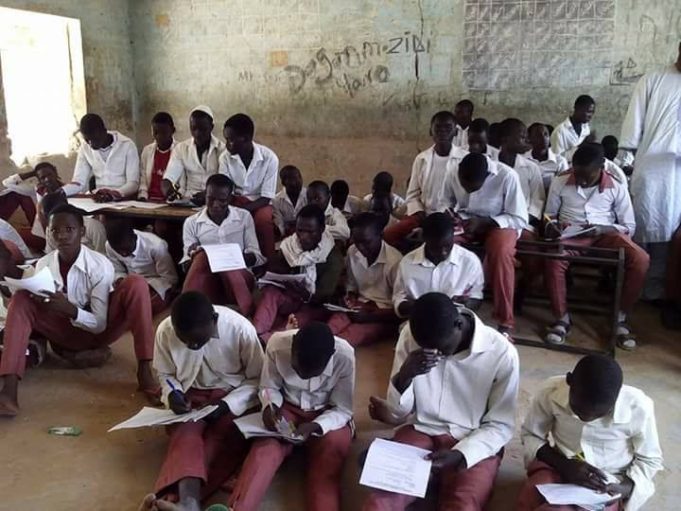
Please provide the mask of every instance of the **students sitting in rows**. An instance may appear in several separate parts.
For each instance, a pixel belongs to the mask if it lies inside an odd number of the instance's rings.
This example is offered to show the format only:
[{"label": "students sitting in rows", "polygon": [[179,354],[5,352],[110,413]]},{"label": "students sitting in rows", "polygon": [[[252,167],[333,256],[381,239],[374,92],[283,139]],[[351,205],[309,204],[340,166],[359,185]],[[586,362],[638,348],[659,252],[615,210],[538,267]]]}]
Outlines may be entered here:
[{"label": "students sitting in rows", "polygon": [[147,283],[140,275],[129,275],[114,286],[114,267],[105,256],[80,245],[84,231],[82,211],[69,205],[62,205],[52,211],[49,221],[50,234],[55,240],[58,249],[38,260],[35,272],[48,268],[56,285],[56,291],[39,297],[24,291],[15,292],[10,302],[4,336],[4,347],[0,364],[0,374],[4,383],[0,396],[0,416],[14,416],[19,412],[18,395],[18,382],[25,372],[27,346],[32,332],[37,332],[48,339],[56,353],[79,368],[102,364],[111,355],[108,345],[116,341],[128,328],[132,331],[136,357],[138,361],[137,377],[140,391],[155,396],[158,387],[152,371],[153,343],[152,307]]},{"label": "students sitting in rows", "polygon": [[533,123],[528,129],[528,139],[531,149],[524,154],[526,158],[537,165],[541,171],[544,188],[547,192],[552,179],[569,168],[567,160],[561,155],[554,152],[550,146],[550,136],[546,125],[539,123]]},{"label": "students sitting in rows", "polygon": [[404,256],[399,265],[393,291],[393,303],[397,315],[403,318],[410,317],[415,301],[421,296],[430,292],[438,292],[447,295],[451,300],[475,309],[483,298],[484,278],[482,266],[478,257],[468,250],[455,243],[454,238],[454,221],[448,213],[433,213],[423,221],[423,245]]},{"label": "students sitting in rows", "polygon": [[399,195],[392,191],[394,180],[391,173],[384,171],[380,171],[374,177],[372,183],[372,192],[363,197],[363,199],[365,209],[370,210],[371,208],[372,199],[376,198],[381,199],[386,196],[389,200],[391,212],[394,217],[399,217],[403,215],[403,211],[405,204],[405,200]]},{"label": "students sitting in rows", "polygon": [[471,122],[468,129],[468,140],[467,145],[462,147],[464,149],[469,152],[484,154],[494,160],[498,160],[499,150],[491,145],[490,145],[488,141],[489,123],[484,118],[478,118]]},{"label": "students sitting in rows", "polygon": [[653,401],[639,389],[623,384],[622,369],[612,357],[591,355],[581,359],[571,373],[547,379],[535,394],[524,421],[521,434],[528,476],[519,496],[517,511],[578,510],[578,506],[552,506],[547,504],[536,489],[536,485],[556,483],[574,484],[605,493],[622,495],[606,507],[604,511],[639,511],[654,492],[653,476],[664,467],[658,438]]},{"label": "students sitting in rows", "polygon": [[225,149],[225,144],[212,134],[214,126],[212,109],[202,104],[191,111],[189,120],[190,138],[178,143],[173,149],[162,183],[162,190],[165,197],[170,198],[181,197],[192,200],[196,204],[203,205],[205,201],[205,190],[207,178],[218,172],[220,156]]},{"label": "students sitting in rows", "polygon": [[219,405],[216,410],[200,421],[174,424],[167,428],[170,440],[166,455],[155,485],[155,492],[174,495],[183,511],[199,511],[200,503],[214,492],[230,477],[246,456],[249,445],[233,423],[234,419],[257,406],[257,389],[263,365],[263,352],[254,328],[246,318],[226,307],[213,306],[206,295],[196,292],[187,292],[179,296],[173,305],[171,315],[160,323],[156,333],[154,357],[154,365],[162,390],[162,402],[179,416],[207,405]]},{"label": "students sitting in rows", "polygon": [[383,241],[381,235],[385,224],[379,216],[366,212],[358,215],[350,220],[352,244],[348,250],[346,261],[346,293],[342,300],[342,305],[358,311],[350,313],[342,312],[334,313],[327,322],[332,332],[346,340],[354,347],[374,341],[396,337],[397,332],[398,318],[395,314],[392,301],[394,284],[402,256],[400,252]]},{"label": "students sitting in rows", "polygon": [[[546,237],[558,237],[565,226],[593,228],[583,235],[569,240],[571,244],[615,249],[624,248],[625,272],[621,298],[621,309],[618,313],[617,344],[620,348],[631,350],[636,347],[636,342],[626,321],[642,289],[649,264],[649,255],[630,238],[636,228],[632,204],[627,188],[616,175],[605,170],[603,149],[600,144],[584,143],[574,154],[571,171],[556,177],[552,183],[546,207],[546,214],[552,221],[545,227]],[[556,320],[545,339],[548,344],[564,344],[571,327],[571,319],[567,309],[565,274],[569,266],[569,261],[552,259],[545,261],[545,279],[554,315]]]},{"label": "students sitting in rows", "polygon": [[474,107],[473,102],[467,99],[465,99],[458,102],[455,106],[453,112],[457,126],[457,133],[453,143],[459,147],[464,147],[468,145],[468,137],[470,125],[473,119]]},{"label": "students sitting in rows", "polygon": [[[253,219],[249,212],[241,208],[230,206],[234,185],[230,178],[219,173],[208,177],[205,194],[206,206],[199,212],[186,219],[183,226],[184,262],[189,266],[182,291],[200,291],[208,295],[213,303],[236,303],[240,312],[247,317],[252,313],[253,305],[252,291],[255,283],[251,268],[263,265],[266,261],[260,251],[255,231]],[[242,252],[247,269],[232,270],[216,273],[212,272],[207,255],[202,247],[227,243],[237,244]]]},{"label": "students sitting in rows", "polygon": [[273,212],[273,220],[278,232],[279,236],[283,238],[290,235],[294,232],[297,212],[306,204],[306,189],[303,185],[303,181],[301,173],[299,169],[292,165],[285,165],[280,171],[280,178],[283,189],[276,194],[272,202]]},{"label": "students sitting in rows", "polygon": [[344,180],[336,180],[330,185],[331,203],[332,206],[342,212],[345,217],[349,218],[362,212],[363,210],[363,205],[361,200],[357,197],[353,195],[350,195],[350,189],[348,183]]},{"label": "students sitting in rows", "polygon": [[[68,204],[66,196],[61,192],[56,192],[45,195],[39,206],[38,216],[46,236],[45,252],[49,253],[57,249],[58,245],[51,232],[48,227],[49,223],[49,219],[53,210],[60,206],[64,206]],[[90,216],[84,216],[83,219],[84,232],[81,241],[82,245],[92,250],[101,254],[106,254],[105,246],[106,242],[106,231],[104,225],[96,219]]]},{"label": "students sitting in rows", "polygon": [[233,205],[245,209],[252,215],[261,250],[265,257],[269,258],[273,255],[275,242],[274,235],[273,212],[271,203],[276,193],[279,160],[276,154],[270,149],[253,141],[255,127],[251,118],[244,114],[235,114],[225,122],[223,130],[227,149],[220,157],[219,172],[228,176],[236,186],[232,201]]},{"label": "students sitting in rows", "polygon": [[[519,378],[519,363],[517,351],[502,335],[484,324],[475,314],[452,303],[449,296],[439,293],[427,293],[415,301],[408,326],[402,329],[396,348],[386,402],[373,398],[372,407],[382,406],[388,409],[371,415],[391,415],[395,417],[394,424],[401,424],[392,440],[432,451],[429,457],[433,462],[433,474],[438,487],[438,509],[482,511],[490,498],[505,446],[513,437]],[[380,490],[372,490],[362,507],[363,511],[386,510],[403,511],[417,498]]]},{"label": "students sitting in rows", "polygon": [[313,181],[308,186],[306,192],[306,202],[310,205],[316,205],[324,211],[326,225],[330,233],[337,242],[346,242],[350,236],[350,230],[345,217],[342,212],[331,204],[330,188],[324,181]]},{"label": "students sitting in rows", "polygon": [[88,192],[90,179],[93,175],[95,180],[94,199],[100,202],[108,202],[136,196],[139,186],[140,178],[139,157],[136,145],[132,140],[115,131],[108,131],[103,120],[99,115],[90,113],[81,118],[79,126],[80,132],[86,142],[80,147],[71,182],[62,187],[67,196]]},{"label": "students sitting in rows", "polygon": [[585,95],[580,95],[575,101],[572,114],[569,116],[554,129],[551,135],[551,148],[555,153],[565,157],[570,163],[572,160],[572,156],[579,145],[585,141],[593,141],[593,137],[591,134],[590,123],[595,112],[596,105],[594,100],[591,96]]},{"label": "students sitting in rows", "polygon": [[163,178],[171,157],[172,151],[176,144],[174,137],[175,129],[173,118],[166,112],[159,112],[154,115],[151,122],[153,142],[143,148],[140,160],[140,185],[138,193],[138,200],[165,201],[165,195],[162,189]]}]

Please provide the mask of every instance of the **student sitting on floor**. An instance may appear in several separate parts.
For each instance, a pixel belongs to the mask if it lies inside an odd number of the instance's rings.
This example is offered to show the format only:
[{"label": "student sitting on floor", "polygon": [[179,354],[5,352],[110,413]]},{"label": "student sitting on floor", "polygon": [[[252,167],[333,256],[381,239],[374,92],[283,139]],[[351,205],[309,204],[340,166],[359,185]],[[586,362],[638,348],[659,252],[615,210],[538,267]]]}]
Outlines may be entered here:
[{"label": "student sitting on floor", "polygon": [[63,186],[64,193],[69,196],[88,191],[90,178],[94,176],[96,186],[94,192],[94,199],[99,202],[108,202],[136,196],[140,180],[139,156],[135,143],[130,139],[115,131],[108,131],[101,117],[95,114],[87,114],[81,118],[79,126],[80,132],[86,143],[80,147],[74,171],[73,177],[71,182]]},{"label": "student sitting on floor", "polygon": [[219,405],[216,410],[200,421],[175,424],[168,427],[170,442],[155,488],[156,493],[170,491],[178,497],[179,504],[184,511],[199,511],[201,501],[216,491],[223,482],[229,478],[246,456],[249,445],[234,424],[233,420],[257,405],[257,388],[263,365],[263,351],[254,328],[246,318],[226,307],[213,306],[205,295],[197,292],[187,292],[179,296],[173,305],[171,315],[160,323],[156,332],[154,364],[162,390],[162,399],[165,405],[179,415],[209,405]]},{"label": "student sitting on floor", "polygon": [[457,126],[457,134],[453,142],[457,147],[464,147],[468,145],[468,136],[470,132],[470,124],[472,123],[474,110],[474,106],[473,102],[467,99],[465,99],[458,102],[455,106],[453,112]]},{"label": "student sitting on floor", "polygon": [[[546,215],[552,220],[545,228],[546,237],[558,238],[564,226],[592,228],[583,235],[569,239],[570,244],[616,249],[624,248],[625,271],[621,297],[621,309],[618,313],[617,344],[622,349],[633,350],[636,346],[636,342],[626,321],[642,289],[649,264],[649,257],[645,251],[632,241],[631,237],[636,227],[632,204],[627,188],[616,175],[605,171],[603,149],[600,144],[586,143],[579,147],[574,154],[571,171],[556,177],[552,183],[546,207]],[[545,281],[556,321],[545,338],[546,343],[556,345],[564,343],[571,327],[571,320],[567,309],[565,275],[569,265],[568,261],[552,259],[545,262]]]},{"label": "student sitting on floor", "polygon": [[276,193],[279,159],[271,149],[253,142],[255,128],[252,119],[244,114],[236,114],[225,121],[223,131],[227,149],[220,157],[219,172],[228,176],[235,184],[236,188],[231,204],[247,210],[253,216],[256,233],[262,252],[267,259],[273,256],[275,246],[272,201]]},{"label": "student sitting on floor", "polygon": [[[60,192],[44,195],[39,207],[38,217],[46,235],[46,240],[45,253],[49,253],[57,249],[57,244],[48,228],[49,221],[52,211],[59,206],[63,206],[68,204],[66,196]],[[105,255],[106,233],[104,225],[96,219],[90,216],[83,216],[84,233],[81,240],[81,244],[94,251]]]},{"label": "student sitting on floor", "polygon": [[397,333],[398,318],[395,314],[392,303],[393,288],[402,256],[400,252],[383,241],[381,235],[385,224],[381,218],[371,213],[362,213],[350,220],[353,245],[349,247],[346,259],[347,276],[346,281],[346,294],[343,300],[343,305],[358,311],[350,313],[340,312],[334,313],[327,322],[333,333],[345,339],[354,347],[374,341],[393,338]]},{"label": "student sitting on floor", "polygon": [[110,261],[104,256],[81,245],[81,238],[84,234],[82,211],[67,204],[56,208],[51,213],[49,227],[51,236],[56,240],[57,249],[39,260],[36,265],[36,272],[48,267],[55,282],[57,291],[44,297],[38,297],[25,291],[17,291],[10,302],[4,337],[4,348],[0,365],[0,373],[5,383],[0,394],[0,416],[15,416],[19,410],[17,389],[19,378],[23,377],[26,363],[26,350],[31,332],[36,332],[46,337],[60,356],[80,367],[101,364],[111,355],[108,345],[116,341],[129,328],[132,332],[138,365],[137,376],[140,391],[154,396],[158,388],[151,367],[153,344],[152,308],[147,284],[141,276],[129,275],[114,287],[114,269]]},{"label": "student sitting on floor", "polygon": [[333,181],[330,187],[331,203],[332,206],[342,212],[344,216],[348,219],[362,212],[363,210],[363,203],[359,198],[353,195],[350,195],[350,189],[348,183],[343,179]]},{"label": "student sitting on floor", "polygon": [[343,259],[340,249],[335,246],[329,227],[325,227],[323,210],[315,205],[306,205],[298,213],[295,233],[282,241],[279,250],[268,266],[269,271],[280,274],[297,274],[305,276],[304,283],[291,281],[284,283],[284,289],[269,284],[264,287],[253,318],[253,323],[259,336],[266,342],[274,331],[281,330],[291,314],[295,314],[299,326],[303,326],[313,319],[325,319],[328,314],[320,306],[324,303],[331,300],[335,293],[343,267]]},{"label": "student sitting on floor", "polygon": [[401,210],[405,209],[405,200],[400,196],[392,192],[392,189],[394,181],[392,174],[385,171],[380,171],[374,177],[372,183],[372,193],[364,196],[363,200],[365,209],[370,211],[372,199],[377,198],[388,197],[390,202],[392,215],[398,217],[402,214]]},{"label": "student sitting on floor", "polygon": [[593,141],[593,136],[591,135],[590,124],[594,114],[596,105],[594,100],[591,96],[585,95],[580,95],[575,101],[572,114],[569,116],[554,129],[551,135],[551,148],[555,153],[564,157],[570,162],[577,147],[584,141]]},{"label": "student sitting on floor", "polygon": [[[296,434],[302,437],[307,456],[307,475],[305,489],[307,511],[340,511],[342,469],[351,445],[353,433],[352,419],[355,378],[355,357],[353,348],[344,340],[333,336],[328,326],[322,323],[314,322],[297,330],[290,330],[274,334],[267,345],[259,393],[263,407],[262,418],[267,428],[276,432],[276,424],[283,419],[292,423]],[[255,511],[260,508],[261,502],[278,468],[295,447],[292,443],[274,438],[255,439],[228,502],[233,511]]]},{"label": "student sitting on floor", "polygon": [[[251,268],[262,265],[266,262],[260,251],[255,231],[253,218],[245,209],[230,206],[234,185],[230,178],[220,173],[209,177],[207,181],[205,194],[206,206],[199,212],[186,219],[183,228],[183,239],[185,254],[183,262],[189,266],[182,291],[194,290],[203,292],[215,303],[236,303],[240,312],[245,316],[251,316],[253,305],[252,291],[255,283]],[[247,269],[234,270],[215,273],[211,271],[207,255],[202,246],[235,243],[242,250]]]},{"label": "student sitting on floor", "polygon": [[156,315],[168,306],[176,294],[175,289],[178,283],[178,278],[174,262],[168,251],[167,243],[153,233],[134,230],[129,219],[122,219],[108,218],[105,225],[107,238],[106,247],[106,255],[112,263],[115,271],[114,280],[114,285],[128,275],[135,274],[142,276],[149,285],[149,291],[152,304],[152,313]]},{"label": "student sitting on floor", "polygon": [[536,164],[540,168],[545,191],[548,191],[552,178],[570,168],[567,160],[561,155],[554,152],[550,146],[550,136],[548,130],[544,124],[538,123],[533,123],[528,129],[528,140],[532,148],[524,154],[527,159]]},{"label": "student sitting on floor", "polygon": [[582,509],[576,506],[552,506],[546,503],[536,489],[537,484],[563,483],[574,484],[610,494],[620,494],[621,498],[606,507],[606,511],[638,511],[654,492],[653,477],[663,466],[655,419],[653,401],[639,389],[623,384],[622,369],[613,358],[591,354],[581,359],[571,373],[548,379],[534,396],[522,428],[521,436],[524,448],[528,477],[521,491],[517,507],[517,511],[566,511]]},{"label": "student sitting on floor", "polygon": [[350,236],[350,230],[345,217],[342,212],[331,204],[330,188],[324,181],[313,181],[308,186],[306,192],[306,203],[312,205],[316,205],[324,211],[326,225],[334,240],[341,242],[347,241]]},{"label": "student sitting on floor", "polygon": [[[448,296],[440,293],[426,293],[415,302],[408,326],[402,329],[397,345],[387,393],[387,403],[372,397],[372,407],[383,404],[402,426],[396,431],[392,440],[432,451],[430,455],[438,482],[438,510],[482,511],[491,495],[495,478],[502,460],[504,447],[513,437],[519,378],[519,364],[517,351],[502,335],[486,325],[472,312],[453,303]],[[385,510],[396,511],[404,510],[417,498],[380,490],[372,490],[362,507],[363,511]],[[382,415],[372,410],[372,416]]]},{"label": "student sitting on floor", "polygon": [[471,122],[468,131],[468,141],[466,146],[461,148],[472,153],[478,153],[483,154],[494,160],[498,160],[499,150],[488,143],[489,124],[486,119],[478,118]]},{"label": "student sitting on floor", "polygon": [[219,168],[219,157],[225,149],[225,144],[212,134],[214,126],[212,110],[208,106],[202,105],[192,109],[189,120],[190,138],[178,143],[173,149],[162,183],[162,190],[165,198],[180,198],[190,199],[196,204],[201,205],[205,203],[206,180],[212,175],[217,173]]},{"label": "student sitting on floor", "polygon": [[477,308],[483,297],[484,279],[482,266],[478,257],[473,253],[454,242],[454,221],[448,213],[433,213],[423,221],[423,245],[406,255],[399,264],[393,290],[393,303],[398,316],[404,318],[410,317],[415,301],[421,296],[432,291],[443,293],[452,300],[472,308]]},{"label": "student sitting on floor", "polygon": [[172,151],[176,144],[174,137],[175,129],[173,118],[166,112],[159,112],[154,115],[151,122],[153,142],[143,148],[140,160],[140,186],[138,192],[138,199],[164,202],[166,197],[162,189],[163,177],[169,163]]},{"label": "student sitting on floor", "polygon": [[295,231],[296,217],[297,213],[306,203],[306,189],[303,185],[302,175],[300,171],[297,167],[290,165],[285,165],[280,171],[280,178],[283,188],[281,191],[276,194],[272,202],[273,212],[273,220],[278,230],[278,234],[283,238],[291,235]]},{"label": "student sitting on floor", "polygon": [[430,127],[430,132],[434,145],[417,156],[414,162],[406,196],[407,210],[407,216],[384,232],[384,240],[393,246],[399,247],[413,230],[420,227],[427,215],[436,212],[445,211],[449,206],[448,199],[445,195],[445,183],[448,171],[454,163],[460,160],[467,153],[452,143],[456,130],[456,122],[452,112],[440,111],[432,117]]}]

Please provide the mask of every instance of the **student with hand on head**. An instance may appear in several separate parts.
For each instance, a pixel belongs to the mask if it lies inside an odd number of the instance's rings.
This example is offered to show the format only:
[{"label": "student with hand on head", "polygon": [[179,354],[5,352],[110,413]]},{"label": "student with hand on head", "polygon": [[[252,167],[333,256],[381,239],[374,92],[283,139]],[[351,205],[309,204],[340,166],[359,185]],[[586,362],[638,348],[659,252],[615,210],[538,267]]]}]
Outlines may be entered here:
[{"label": "student with hand on head", "polygon": [[[66,197],[62,192],[56,192],[45,195],[39,205],[38,217],[46,237],[45,253],[49,253],[57,249],[57,244],[49,228],[49,220],[52,213],[57,207],[69,204]],[[98,253],[106,255],[105,244],[106,246],[106,231],[104,225],[96,219],[90,216],[83,216],[84,233],[81,239],[81,244]]]},{"label": "student with hand on head", "polygon": [[[604,169],[604,158],[602,145],[594,143],[585,143],[577,149],[573,157],[572,170],[555,178],[550,189],[545,213],[552,220],[545,228],[545,236],[552,238],[559,238],[563,226],[593,227],[590,231],[581,236],[570,239],[570,244],[616,249],[624,248],[625,272],[621,298],[621,309],[618,313],[617,343],[620,348],[630,350],[636,348],[636,342],[626,321],[627,314],[631,313],[642,289],[649,264],[649,256],[630,238],[636,228],[632,203],[626,186],[614,175]],[[554,315],[556,320],[545,339],[548,344],[564,344],[571,326],[571,320],[567,308],[565,275],[570,262],[559,260],[546,260],[545,265],[545,280]]]},{"label": "student with hand on head", "polygon": [[417,156],[414,162],[406,196],[407,210],[407,216],[384,232],[384,240],[393,246],[404,244],[404,239],[415,229],[421,226],[424,219],[431,213],[444,211],[449,207],[448,198],[445,193],[445,187],[446,177],[450,168],[464,156],[466,152],[452,143],[456,133],[456,120],[452,112],[442,111],[435,114],[431,119],[430,134],[433,139],[434,145]]},{"label": "student with hand on head", "polygon": [[[519,378],[519,364],[517,351],[502,335],[484,324],[474,313],[453,303],[448,295],[435,292],[424,294],[414,304],[408,326],[402,329],[397,345],[387,393],[386,407],[394,418],[390,423],[405,424],[397,429],[392,440],[432,451],[429,457],[433,462],[433,471],[439,488],[438,509],[470,511],[482,511],[491,495],[494,481],[501,463],[504,447],[513,437]],[[362,511],[387,510],[396,511],[405,510],[417,498],[381,490],[372,490],[362,507]],[[373,407],[380,400],[372,398]]]},{"label": "student with hand on head", "polygon": [[79,128],[85,142],[80,148],[71,182],[63,186],[64,193],[69,196],[88,191],[89,180],[94,175],[96,186],[94,192],[94,199],[99,202],[110,202],[135,196],[139,187],[140,177],[139,157],[135,143],[130,139],[115,131],[108,131],[102,118],[96,114],[89,113],[81,118]]},{"label": "student with hand on head", "polygon": [[326,225],[334,240],[341,242],[347,241],[350,236],[350,230],[348,226],[347,221],[341,210],[335,207],[331,203],[331,195],[329,186],[324,181],[313,181],[308,186],[306,192],[306,203],[310,205],[316,205],[324,211]]},{"label": "student with hand on head", "polygon": [[424,294],[431,292],[443,293],[453,301],[474,309],[478,307],[483,297],[484,280],[483,269],[479,259],[475,254],[455,243],[454,230],[455,226],[454,221],[449,213],[433,213],[423,221],[423,245],[404,256],[399,265],[393,289],[393,305],[398,316],[404,318],[410,317],[415,301]]},{"label": "student with hand on head", "polygon": [[164,202],[166,197],[162,189],[163,177],[169,163],[172,151],[176,143],[174,138],[175,128],[172,116],[166,112],[159,112],[154,115],[151,122],[153,142],[143,148],[140,160],[140,186],[138,192],[138,199]]},{"label": "student with hand on head", "polygon": [[548,191],[552,179],[557,175],[567,170],[569,167],[567,160],[561,155],[554,152],[550,146],[550,136],[546,125],[539,123],[533,123],[528,129],[528,140],[532,148],[524,154],[524,157],[539,166],[542,174],[542,178],[545,190]]},{"label": "student with hand on head", "polygon": [[272,202],[273,212],[273,220],[278,230],[279,235],[283,238],[293,233],[295,229],[296,217],[297,212],[306,204],[306,189],[303,185],[303,181],[301,173],[299,169],[292,165],[286,165],[280,169],[280,178],[283,188],[281,191],[276,194]]},{"label": "student with hand on head", "polygon": [[194,291],[181,294],[172,306],[171,315],[160,323],[156,332],[154,364],[162,390],[162,399],[165,405],[178,415],[209,405],[219,405],[216,410],[200,421],[174,424],[167,428],[170,436],[170,444],[155,486],[156,493],[169,491],[177,496],[182,509],[200,511],[200,502],[217,490],[233,473],[247,454],[248,444],[234,424],[234,419],[257,406],[257,388],[263,365],[263,351],[254,328],[247,319],[227,307],[213,306],[206,295]]},{"label": "student with hand on head", "polygon": [[219,168],[219,158],[225,149],[225,144],[212,134],[214,126],[212,110],[208,106],[200,105],[191,111],[189,119],[190,138],[178,143],[174,147],[161,184],[162,191],[166,199],[181,198],[190,199],[196,204],[201,205],[205,203],[206,180],[212,175],[217,173]]},{"label": "student with hand on head", "polygon": [[376,197],[380,199],[386,197],[389,199],[390,207],[392,214],[396,216],[400,215],[400,211],[405,204],[405,200],[400,196],[392,192],[393,184],[394,180],[392,174],[386,171],[380,171],[374,177],[372,183],[372,193],[364,196],[363,200],[365,209],[370,210],[372,199]]},{"label": "student with hand on head", "polygon": [[[336,511],[340,510],[342,469],[351,445],[353,433],[351,425],[355,379],[355,361],[354,350],[345,340],[333,336],[328,326],[322,323],[314,322],[297,330],[290,330],[274,334],[267,345],[259,392],[263,409],[262,416],[265,427],[277,432],[277,423],[283,419],[293,425],[295,434],[300,437],[307,456],[307,474],[305,490],[307,511]],[[262,438],[254,441],[229,500],[230,507],[235,511],[253,511],[257,510],[278,468],[295,447],[292,443],[275,438]]]},{"label": "student with hand on head", "polygon": [[453,113],[456,120],[457,128],[458,129],[457,134],[454,140],[454,144],[459,147],[464,147],[468,145],[468,137],[470,124],[473,120],[474,106],[473,102],[467,99],[465,99],[460,101],[455,105]]},{"label": "student with hand on head", "polygon": [[58,354],[78,367],[101,365],[110,355],[108,345],[116,341],[128,328],[132,331],[136,357],[138,361],[137,377],[140,391],[153,396],[158,389],[151,367],[153,352],[153,337],[152,308],[147,284],[141,276],[129,275],[112,290],[114,282],[114,267],[106,257],[80,244],[84,232],[82,211],[69,205],[62,205],[53,210],[50,217],[49,230],[56,243],[56,250],[40,259],[36,265],[36,272],[48,268],[55,282],[57,291],[39,297],[26,291],[17,291],[10,302],[4,336],[4,348],[0,364],[0,373],[5,383],[0,394],[0,416],[15,416],[18,412],[18,381],[24,374],[26,362],[26,350],[31,332],[37,332],[49,339],[53,348]]},{"label": "student with hand on head", "polygon": [[255,129],[254,123],[247,115],[240,113],[229,118],[224,124],[223,132],[227,149],[220,157],[219,172],[228,176],[235,184],[235,191],[232,201],[233,205],[247,210],[253,216],[255,227],[261,250],[266,258],[273,257],[275,241],[274,236],[273,211],[271,201],[275,198],[279,163],[277,155],[270,149],[253,141]]},{"label": "student with hand on head", "polygon": [[572,156],[579,145],[585,141],[593,141],[594,135],[591,134],[590,123],[595,112],[596,106],[595,101],[591,96],[585,95],[580,95],[575,101],[572,114],[569,116],[554,129],[551,135],[551,148],[553,152],[564,157],[570,162],[572,161]]},{"label": "student with hand on head", "polygon": [[[235,302],[243,316],[248,316],[252,313],[253,303],[252,292],[255,282],[251,269],[263,265],[266,261],[259,249],[253,219],[249,212],[241,208],[228,206],[232,200],[234,185],[230,178],[220,173],[208,177],[205,194],[206,206],[199,212],[186,219],[183,228],[184,255],[183,262],[189,266],[182,291],[200,291],[206,293],[213,303]],[[203,246],[232,243],[239,245],[247,268],[213,273]]]},{"label": "student with hand on head", "polygon": [[131,220],[123,218],[108,218],[105,226],[107,239],[106,246],[106,255],[112,263],[115,271],[114,280],[114,287],[123,281],[127,275],[135,274],[143,277],[148,284],[153,314],[155,315],[163,310],[169,305],[176,294],[175,289],[178,283],[178,278],[174,262],[168,251],[167,243],[153,233],[141,231],[133,229]]},{"label": "student with hand on head", "polygon": [[486,119],[478,118],[471,122],[468,129],[467,140],[467,144],[461,148],[469,152],[483,154],[494,160],[498,160],[499,150],[488,143],[489,124]]},{"label": "student with hand on head", "polygon": [[341,305],[358,311],[353,313],[338,312],[333,314],[327,322],[333,333],[345,339],[354,347],[374,341],[394,337],[397,333],[398,318],[395,314],[392,303],[393,288],[402,256],[400,252],[383,241],[381,235],[385,224],[379,216],[367,212],[359,214],[350,221],[353,243],[348,250],[346,261],[346,293]]},{"label": "student with hand on head", "polygon": [[253,317],[253,323],[259,336],[266,342],[274,331],[282,329],[290,315],[294,314],[299,326],[303,326],[313,319],[324,319],[328,315],[321,305],[331,300],[335,294],[343,267],[343,257],[340,250],[335,243],[329,227],[325,226],[324,210],[313,204],[307,204],[298,213],[295,233],[283,240],[278,251],[268,265],[268,271],[279,274],[294,274],[304,276],[303,282],[290,281],[284,284],[284,289],[271,285],[264,286]]},{"label": "student with hand on head", "polygon": [[600,355],[588,355],[579,361],[572,372],[546,380],[534,397],[522,426],[521,437],[524,448],[528,477],[519,495],[517,511],[568,511],[582,509],[575,506],[550,506],[536,490],[536,485],[558,483],[574,484],[621,497],[606,507],[606,511],[639,511],[654,492],[653,476],[664,467],[657,433],[653,401],[639,389],[623,384],[622,370],[613,358]]}]

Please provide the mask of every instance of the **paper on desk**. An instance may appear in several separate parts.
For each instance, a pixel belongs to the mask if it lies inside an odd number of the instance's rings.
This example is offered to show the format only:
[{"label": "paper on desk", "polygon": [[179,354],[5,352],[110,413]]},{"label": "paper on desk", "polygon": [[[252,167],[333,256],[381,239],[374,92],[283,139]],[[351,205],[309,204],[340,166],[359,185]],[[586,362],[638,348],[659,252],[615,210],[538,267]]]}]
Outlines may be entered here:
[{"label": "paper on desk", "polygon": [[431,452],[414,446],[377,438],[372,443],[369,449],[360,479],[360,484],[362,485],[397,493],[423,498],[426,493],[432,462],[424,458]]},{"label": "paper on desk", "polygon": [[120,203],[113,202],[103,203],[99,203],[90,198],[69,198],[68,203],[72,205],[89,213],[95,212],[104,209],[121,209]]},{"label": "paper on desk", "polygon": [[226,243],[224,244],[208,245],[202,246],[207,256],[211,270],[213,273],[243,269],[245,269],[246,265],[240,245],[233,243]]},{"label": "paper on desk", "polygon": [[217,409],[218,405],[211,405],[183,414],[175,414],[172,410],[147,407],[143,407],[141,411],[129,419],[118,424],[109,429],[108,432],[124,429],[155,426],[161,426],[176,423],[195,422],[207,416]]},{"label": "paper on desk", "polygon": [[307,287],[307,282],[305,274],[282,274],[270,272],[266,272],[265,275],[258,280],[259,287],[263,287],[265,285],[272,285],[277,287],[284,288],[286,282],[299,282]]},{"label": "paper on desk", "polygon": [[253,413],[234,420],[234,423],[246,439],[258,437],[272,437],[284,439],[293,443],[298,443],[302,441],[302,437],[292,434],[285,434],[281,432],[275,432],[266,428],[262,420],[262,413]]},{"label": "paper on desk", "polygon": [[336,304],[328,303],[324,303],[323,306],[326,310],[333,312],[355,313],[359,311],[360,310],[355,308],[355,309],[337,305]]},{"label": "paper on desk", "polygon": [[55,292],[56,288],[54,279],[51,272],[48,267],[44,267],[43,269],[33,275],[32,276],[20,279],[14,279],[9,277],[5,277],[5,282],[12,292],[19,290],[25,290],[37,295],[44,296],[43,291]]},{"label": "paper on desk", "polygon": [[117,209],[129,208],[133,208],[151,210],[166,207],[166,204],[162,203],[147,202],[143,201],[128,200],[115,203]]},{"label": "paper on desk", "polygon": [[572,238],[584,235],[595,230],[596,226],[585,227],[578,225],[568,225],[561,233],[560,239],[563,240]]},{"label": "paper on desk", "polygon": [[609,502],[619,499],[621,495],[612,495],[605,493],[600,493],[582,486],[570,484],[542,484],[535,486],[549,504],[556,505],[574,505],[584,507],[588,507],[592,506],[596,509]]}]

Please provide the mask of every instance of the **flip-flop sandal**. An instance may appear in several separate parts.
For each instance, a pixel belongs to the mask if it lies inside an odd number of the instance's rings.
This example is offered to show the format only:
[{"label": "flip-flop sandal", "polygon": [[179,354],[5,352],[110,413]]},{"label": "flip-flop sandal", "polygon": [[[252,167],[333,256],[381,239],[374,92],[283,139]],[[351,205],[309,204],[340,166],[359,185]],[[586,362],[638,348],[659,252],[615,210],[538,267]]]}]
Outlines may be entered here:
[{"label": "flip-flop sandal", "polygon": [[556,322],[549,328],[544,340],[545,343],[554,346],[560,346],[565,344],[566,340],[571,328],[571,324],[561,320]]},{"label": "flip-flop sandal", "polygon": [[626,323],[622,322],[617,325],[616,332],[616,344],[619,348],[627,351],[631,351],[635,350],[637,346],[637,342],[635,337]]}]

